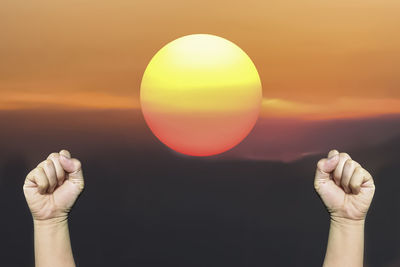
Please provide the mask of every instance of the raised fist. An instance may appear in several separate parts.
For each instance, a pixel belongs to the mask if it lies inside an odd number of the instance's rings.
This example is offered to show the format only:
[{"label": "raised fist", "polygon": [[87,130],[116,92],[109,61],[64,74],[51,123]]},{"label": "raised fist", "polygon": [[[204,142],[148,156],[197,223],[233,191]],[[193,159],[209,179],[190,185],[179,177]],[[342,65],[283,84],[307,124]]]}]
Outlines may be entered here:
[{"label": "raised fist", "polygon": [[375,187],[373,179],[369,172],[364,169],[360,164],[355,161],[346,153],[340,153],[336,150],[331,150],[328,155],[328,158],[324,158],[318,161],[314,184],[315,189],[325,205],[332,219],[364,220],[374,195]]},{"label": "raised fist", "polygon": [[52,153],[46,160],[41,163],[27,175],[23,188],[26,200],[32,214],[34,220],[38,221],[47,220],[67,220],[68,214],[84,187],[84,180],[80,161],[71,157],[70,153],[66,150],[62,150],[58,153]]}]

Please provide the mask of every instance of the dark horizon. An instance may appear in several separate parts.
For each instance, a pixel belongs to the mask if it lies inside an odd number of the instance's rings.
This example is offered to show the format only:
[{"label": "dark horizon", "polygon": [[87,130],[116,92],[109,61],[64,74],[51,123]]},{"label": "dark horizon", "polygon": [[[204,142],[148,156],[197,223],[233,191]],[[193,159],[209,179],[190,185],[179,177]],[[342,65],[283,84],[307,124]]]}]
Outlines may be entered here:
[{"label": "dark horizon", "polygon": [[[78,266],[216,266],[320,266],[324,255],[328,232],[329,219],[312,186],[316,163],[326,152],[307,155],[291,162],[271,161],[262,158],[250,159],[244,155],[253,149],[265,153],[267,146],[254,147],[251,142],[259,142],[265,132],[257,126],[248,138],[236,148],[218,157],[200,158],[188,157],[173,153],[153,136],[142,120],[141,115],[122,111],[84,112],[53,112],[41,111],[24,113],[0,113],[0,123],[7,126],[0,132],[0,207],[5,215],[0,224],[0,247],[4,266],[33,266],[33,236],[31,218],[22,193],[22,184],[26,174],[50,153],[66,147],[83,162],[86,188],[73,210],[70,219],[72,245]],[[397,227],[400,222],[400,197],[397,193],[400,140],[398,116],[353,121],[320,122],[310,129],[310,124],[287,126],[287,139],[297,135],[292,129],[303,129],[296,142],[307,139],[317,141],[316,148],[336,147],[347,152],[373,174],[376,184],[376,194],[367,219],[366,232],[366,266],[395,266],[399,264],[400,232]],[[313,142],[309,141],[301,147],[278,142],[274,148],[291,149],[295,152]],[[327,138],[325,144],[318,136]],[[270,136],[278,136],[278,130]],[[346,134],[339,129],[347,129]]]},{"label": "dark horizon", "polygon": [[[158,153],[162,151],[180,157],[190,157],[174,151],[162,144],[151,132],[145,122],[141,111],[136,109],[105,110],[68,110],[35,109],[27,110],[0,111],[0,122],[5,126],[2,130],[3,143],[0,141],[2,148],[0,155],[20,151],[30,154],[34,151],[43,151],[43,154],[36,154],[35,157],[68,146],[72,150],[86,152],[96,149],[99,143],[105,144],[112,143],[121,147],[125,146],[138,148],[145,153],[151,152]],[[300,159],[305,156],[322,154],[331,149],[346,150],[352,150],[371,145],[378,145],[386,142],[400,134],[400,114],[389,114],[371,117],[323,120],[308,120],[296,118],[259,118],[255,126],[248,136],[235,147],[224,153],[204,158],[207,160],[242,159],[260,161],[277,161],[290,162]],[[53,135],[52,130],[58,133]],[[42,147],[37,150],[35,146]]]}]

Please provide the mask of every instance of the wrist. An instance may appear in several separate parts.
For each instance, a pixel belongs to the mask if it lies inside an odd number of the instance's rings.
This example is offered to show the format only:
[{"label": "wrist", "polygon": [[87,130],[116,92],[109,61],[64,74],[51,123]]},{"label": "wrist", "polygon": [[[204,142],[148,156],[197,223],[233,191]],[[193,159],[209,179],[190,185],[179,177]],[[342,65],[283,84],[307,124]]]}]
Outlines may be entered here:
[{"label": "wrist", "polygon": [[44,228],[42,227],[48,228],[60,226],[68,224],[68,217],[66,214],[65,216],[55,217],[56,218],[42,219],[33,219],[33,223],[35,227]]},{"label": "wrist", "polygon": [[330,222],[331,224],[332,225],[339,228],[362,228],[363,230],[365,223],[365,218],[363,219],[352,219],[341,217],[331,216]]}]

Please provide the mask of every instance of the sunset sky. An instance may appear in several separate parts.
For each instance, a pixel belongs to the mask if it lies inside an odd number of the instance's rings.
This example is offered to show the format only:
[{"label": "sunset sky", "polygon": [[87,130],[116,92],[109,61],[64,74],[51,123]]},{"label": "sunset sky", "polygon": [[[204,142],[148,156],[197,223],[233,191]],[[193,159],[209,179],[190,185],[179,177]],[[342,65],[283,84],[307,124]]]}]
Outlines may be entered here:
[{"label": "sunset sky", "polygon": [[263,102],[261,116],[266,117],[281,117],[324,118],[370,116],[388,113],[400,113],[400,37],[398,33],[400,2],[396,0],[349,0],[327,1],[314,0],[230,1],[114,1],[96,0],[78,1],[74,0],[44,1],[3,0],[0,4],[0,109],[58,108],[91,109],[116,109],[139,108],[139,90],[141,78],[148,63],[154,54],[167,43],[181,36],[196,33],[210,33],[226,38],[239,46],[251,57],[259,72],[263,86]]},{"label": "sunset sky", "polygon": [[[333,149],[347,153],[373,176],[377,189],[368,217],[366,236],[366,266],[400,266],[400,215],[392,209],[400,209],[399,179],[400,119],[400,0],[84,0],[0,0],[0,208],[4,219],[0,221],[0,266],[34,266],[32,219],[22,189],[26,175],[51,153],[66,149],[82,162],[86,188],[73,211],[70,228],[73,251],[78,266],[206,267],[281,266],[321,266],[324,259],[330,217],[313,189],[316,163]],[[194,34],[209,34],[223,37],[240,47],[254,63],[246,79],[244,64],[224,69],[223,52],[213,59],[226,75],[217,75],[206,66],[204,73],[216,79],[204,80],[199,85],[213,85],[217,79],[221,95],[194,84],[198,91],[174,86],[186,79],[159,79],[172,67],[163,60],[145,76],[140,95],[142,78],[151,59],[165,45],[183,36]],[[183,56],[178,69],[189,70]],[[197,69],[184,77],[199,77]],[[234,75],[238,76],[235,84],[230,84]],[[231,97],[221,97],[228,89]],[[248,85],[245,90],[236,84]]]}]

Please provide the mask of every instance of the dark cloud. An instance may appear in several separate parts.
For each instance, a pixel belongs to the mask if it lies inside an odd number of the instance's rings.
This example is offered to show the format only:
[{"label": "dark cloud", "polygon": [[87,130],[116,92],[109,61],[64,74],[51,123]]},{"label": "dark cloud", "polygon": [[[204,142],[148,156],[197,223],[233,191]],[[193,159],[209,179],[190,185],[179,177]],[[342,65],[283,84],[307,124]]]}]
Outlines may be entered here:
[{"label": "dark cloud", "polygon": [[400,115],[388,115],[371,118],[343,119],[312,121],[297,119],[276,119],[260,118],[254,129],[250,134],[243,142],[233,149],[224,155],[227,157],[261,160],[276,160],[291,161],[312,154],[323,154],[334,148],[340,150],[353,150],[357,148],[380,144],[400,135]]}]

